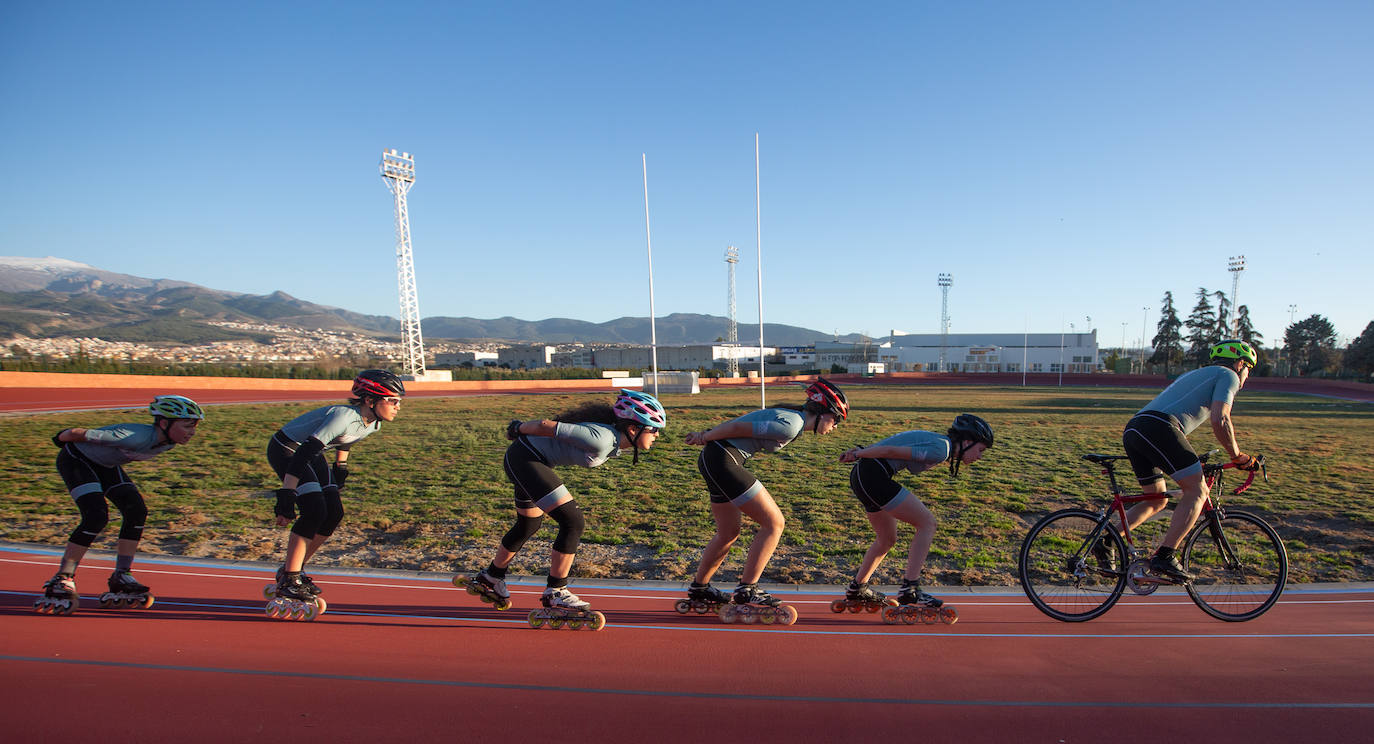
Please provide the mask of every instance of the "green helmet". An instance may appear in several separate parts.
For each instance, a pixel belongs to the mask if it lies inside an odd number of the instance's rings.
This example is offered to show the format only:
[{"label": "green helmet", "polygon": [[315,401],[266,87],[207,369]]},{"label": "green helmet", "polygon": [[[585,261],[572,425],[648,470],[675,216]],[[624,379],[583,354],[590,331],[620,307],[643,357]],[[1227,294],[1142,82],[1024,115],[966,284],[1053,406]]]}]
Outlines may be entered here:
[{"label": "green helmet", "polygon": [[1210,349],[1210,357],[1211,361],[1240,359],[1244,361],[1252,368],[1256,366],[1258,360],[1257,354],[1251,345],[1241,340],[1235,339],[1221,341]]},{"label": "green helmet", "polygon": [[158,395],[149,405],[149,411],[152,416],[170,419],[204,419],[204,415],[200,406],[191,399],[176,395]]}]

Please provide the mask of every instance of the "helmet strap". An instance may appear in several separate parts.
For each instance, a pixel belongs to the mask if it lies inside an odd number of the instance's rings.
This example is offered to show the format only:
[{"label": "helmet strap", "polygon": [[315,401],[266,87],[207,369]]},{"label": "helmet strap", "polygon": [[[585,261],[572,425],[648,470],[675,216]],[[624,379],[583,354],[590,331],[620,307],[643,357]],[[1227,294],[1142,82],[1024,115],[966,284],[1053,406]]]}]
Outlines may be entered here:
[{"label": "helmet strap", "polygon": [[970,440],[959,439],[957,450],[953,452],[950,461],[949,469],[952,477],[958,477],[959,467],[962,462],[962,457],[971,445]]}]

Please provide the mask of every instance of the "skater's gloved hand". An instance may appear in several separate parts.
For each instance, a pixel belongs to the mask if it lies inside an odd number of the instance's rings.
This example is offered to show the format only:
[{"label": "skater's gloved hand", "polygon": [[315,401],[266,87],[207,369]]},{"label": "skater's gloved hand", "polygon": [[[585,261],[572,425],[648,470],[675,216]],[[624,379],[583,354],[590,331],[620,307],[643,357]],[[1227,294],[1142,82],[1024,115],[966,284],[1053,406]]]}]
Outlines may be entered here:
[{"label": "skater's gloved hand", "polygon": [[331,477],[333,484],[337,486],[339,490],[343,490],[349,471],[348,467],[346,463],[336,463],[332,466],[331,473]]},{"label": "skater's gloved hand", "polygon": [[1260,458],[1251,456],[1242,452],[1238,452],[1236,456],[1231,459],[1236,468],[1244,471],[1253,472],[1259,469],[1261,460]]},{"label": "skater's gloved hand", "polygon": [[282,488],[275,491],[276,503],[274,507],[274,513],[276,517],[276,524],[280,527],[285,526],[297,516],[295,507],[297,495],[295,489]]},{"label": "skater's gloved hand", "polygon": [[523,422],[519,420],[511,420],[508,425],[506,431],[506,438],[511,441],[514,441],[519,438],[520,434],[519,427]]},{"label": "skater's gloved hand", "polygon": [[58,448],[64,447],[67,443],[61,440],[60,437],[61,434],[67,431],[67,429],[62,429],[52,436],[52,441]]}]

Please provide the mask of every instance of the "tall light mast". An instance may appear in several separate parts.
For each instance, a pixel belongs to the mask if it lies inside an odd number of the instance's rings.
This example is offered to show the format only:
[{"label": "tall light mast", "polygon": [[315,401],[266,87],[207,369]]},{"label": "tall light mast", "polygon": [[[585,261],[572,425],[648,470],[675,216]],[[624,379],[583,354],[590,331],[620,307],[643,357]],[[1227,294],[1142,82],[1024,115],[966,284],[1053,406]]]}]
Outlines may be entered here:
[{"label": "tall light mast", "polygon": [[728,246],[725,255],[725,260],[728,266],[728,321],[727,344],[731,347],[728,357],[728,373],[731,378],[739,377],[737,312],[736,295],[736,265],[739,261],[739,250],[733,246]]},{"label": "tall light mast", "polygon": [[409,153],[384,149],[379,169],[385,184],[394,196],[396,235],[396,252],[402,329],[405,352],[405,371],[418,379],[425,375],[425,357],[422,337],[406,195],[415,182],[414,160]]},{"label": "tall light mast", "polygon": [[947,372],[947,345],[950,323],[948,309],[948,300],[949,290],[952,285],[952,275],[944,273],[939,273],[937,281],[938,285],[941,289],[942,295],[941,326],[941,345],[937,372]]},{"label": "tall light mast", "polygon": [[1233,283],[1231,295],[1231,309],[1233,321],[1233,335],[1238,338],[1240,330],[1239,325],[1239,307],[1237,304],[1237,293],[1240,274],[1245,270],[1245,255],[1231,256],[1228,262],[1228,270],[1233,276]]}]

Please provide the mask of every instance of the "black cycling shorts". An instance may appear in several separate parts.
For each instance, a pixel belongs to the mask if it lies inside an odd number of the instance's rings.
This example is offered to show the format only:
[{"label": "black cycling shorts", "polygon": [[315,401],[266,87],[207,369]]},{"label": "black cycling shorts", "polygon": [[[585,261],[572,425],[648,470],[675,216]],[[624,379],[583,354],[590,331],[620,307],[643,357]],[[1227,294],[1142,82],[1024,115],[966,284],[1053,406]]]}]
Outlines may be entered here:
[{"label": "black cycling shorts", "polygon": [[852,491],[869,514],[881,511],[904,492],[904,487],[893,479],[893,472],[887,462],[881,459],[869,458],[861,458],[854,464],[850,474],[850,483]]},{"label": "black cycling shorts", "polygon": [[711,503],[742,503],[751,499],[764,488],[761,483],[743,464],[747,459],[740,450],[720,440],[712,440],[704,446],[698,458],[698,469],[706,483]]},{"label": "black cycling shorts", "polygon": [[1181,475],[1187,475],[1184,471],[1199,465],[1199,458],[1191,446],[1176,419],[1169,415],[1155,411],[1142,411],[1129,421],[1123,433],[1123,445],[1139,483],[1143,486],[1162,481],[1165,474],[1176,480]]},{"label": "black cycling shorts", "polygon": [[509,446],[503,459],[503,468],[508,479],[514,486],[515,506],[527,510],[537,508],[547,512],[554,508],[556,499],[569,492],[561,479],[538,451],[522,436]]}]

